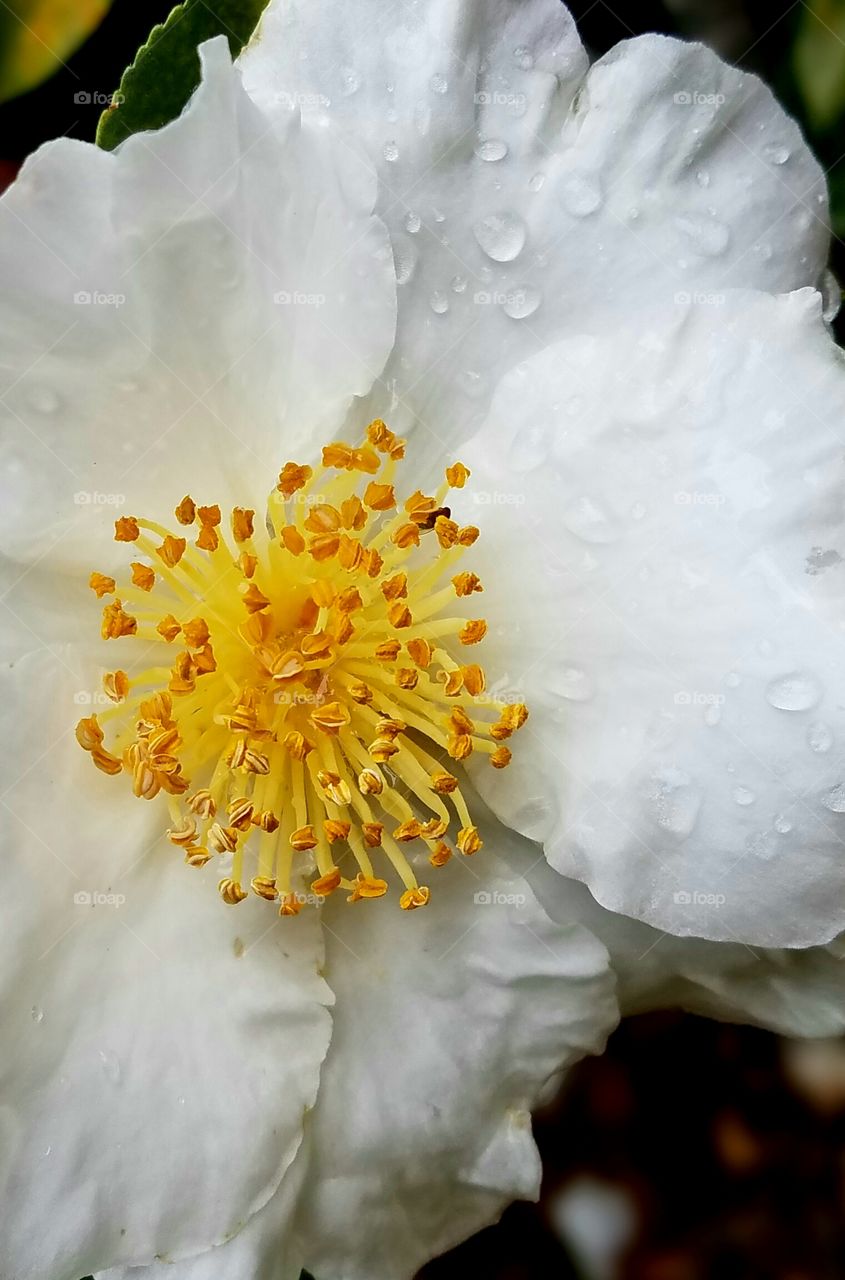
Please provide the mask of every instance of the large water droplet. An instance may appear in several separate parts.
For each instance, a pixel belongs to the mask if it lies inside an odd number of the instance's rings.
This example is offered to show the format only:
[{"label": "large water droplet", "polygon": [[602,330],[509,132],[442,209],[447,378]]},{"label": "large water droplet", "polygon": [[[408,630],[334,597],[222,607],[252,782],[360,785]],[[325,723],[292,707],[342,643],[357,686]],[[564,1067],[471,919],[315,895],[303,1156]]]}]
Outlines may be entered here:
[{"label": "large water droplet", "polygon": [[803,672],[795,671],[772,680],[766,688],[766,698],[773,707],[788,711],[804,711],[816,706],[822,695],[822,687],[813,676]]},{"label": "large water droplet", "polygon": [[419,215],[409,210],[405,220],[405,225],[406,229],[409,233],[414,234],[420,230],[421,222]]},{"label": "large water droplet", "polygon": [[503,311],[510,317],[516,319],[526,318],[536,312],[542,300],[540,291],[530,286],[524,285],[508,291],[502,306]]},{"label": "large water droplet", "polygon": [[502,160],[508,153],[508,146],[503,140],[497,139],[485,139],[480,141],[475,148],[475,153],[478,158],[487,162],[496,162]]},{"label": "large water droplet", "polygon": [[806,739],[809,746],[814,752],[822,754],[830,750],[834,741],[834,735],[832,729],[824,722],[818,721],[808,725]]},{"label": "large water droplet", "polygon": [[514,260],[523,249],[527,236],[527,229],[524,222],[518,215],[508,212],[503,212],[489,215],[479,220],[473,227],[476,240],[483,251],[494,261],[505,262]]},{"label": "large water droplet", "polygon": [[418,259],[418,251],[415,243],[400,234],[395,236],[393,245],[396,275],[397,283],[401,285],[407,283],[412,277],[415,271]]},{"label": "large water droplet", "polygon": [[448,297],[443,291],[434,291],[430,296],[429,300],[432,311],[439,315],[447,313],[450,305]]},{"label": "large water droplet", "polygon": [[572,533],[584,541],[595,544],[606,544],[614,541],[619,535],[619,531],[612,517],[600,503],[585,495],[563,512],[563,522]]},{"label": "large water droplet", "polygon": [[383,157],[389,162],[396,162],[399,157],[399,147],[395,140],[390,140],[383,145]]},{"label": "large water droplet", "polygon": [[756,800],[756,794],[748,788],[743,786],[739,786],[734,788],[732,793],[734,801],[739,805],[743,807],[751,806]]},{"label": "large water droplet", "polygon": [[648,795],[653,807],[654,816],[659,827],[682,839],[688,837],[694,829],[701,805],[701,793],[692,785],[690,776],[678,769],[670,767],[653,774]]},{"label": "large water droplet", "polygon": [[560,200],[566,210],[575,217],[585,217],[596,211],[602,203],[602,193],[597,179],[584,174],[571,172],[562,178],[560,186]]},{"label": "large water droplet", "polygon": [[764,158],[774,165],[780,166],[784,164],[789,160],[791,153],[788,147],[782,144],[770,143],[763,147],[762,152]]},{"label": "large water droplet", "polygon": [[545,678],[547,686],[551,693],[563,699],[576,702],[587,702],[594,696],[595,688],[592,678],[582,669],[571,666],[562,665],[557,667],[552,666],[546,674]]},{"label": "large water droplet", "polygon": [[822,804],[830,811],[836,813],[845,813],[845,783],[839,783],[822,795]]},{"label": "large water droplet", "polygon": [[695,250],[702,255],[712,257],[722,254],[727,248],[730,238],[730,231],[726,225],[711,218],[692,216],[676,217],[676,224]]}]

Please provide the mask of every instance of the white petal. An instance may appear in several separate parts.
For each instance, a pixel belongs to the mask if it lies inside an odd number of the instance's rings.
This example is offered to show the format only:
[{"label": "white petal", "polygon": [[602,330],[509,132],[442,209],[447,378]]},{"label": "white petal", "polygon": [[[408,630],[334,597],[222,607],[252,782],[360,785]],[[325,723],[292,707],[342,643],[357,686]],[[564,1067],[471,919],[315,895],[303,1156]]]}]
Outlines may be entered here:
[{"label": "white petal", "polygon": [[330,439],[352,398],[366,392],[390,351],[395,323],[395,284],[386,230],[371,213],[376,185],[322,129],[300,124],[295,111],[269,121],[246,96],[223,37],[202,46],[203,82],[182,117],[157,132],[135,135],[113,153],[67,139],[48,144],[31,158],[0,204],[0,331],[3,341],[0,470],[4,495],[0,532],[3,548],[18,558],[36,558],[49,548],[54,563],[89,563],[95,528],[107,533],[116,514],[167,514],[188,489],[200,502],[263,504],[281,464],[306,442],[313,453],[326,434]]},{"label": "white petal", "polygon": [[483,600],[497,642],[488,655],[488,672],[504,697],[523,695],[533,714],[515,745],[513,765],[493,782],[484,770],[478,779],[501,818],[545,844],[552,866],[587,883],[603,905],[675,933],[779,947],[825,943],[845,927],[845,705],[841,656],[845,608],[845,470],[842,459],[845,383],[841,354],[825,333],[818,295],[808,290],[782,298],[728,294],[717,303],[637,318],[637,329],[561,343],[514,372],[500,387],[490,418],[465,454],[487,522],[474,561],[489,589]]},{"label": "white petal", "polygon": [[803,950],[751,948],[744,944],[676,937],[600,907],[585,886],[557,874],[543,860],[537,861],[536,847],[526,842],[520,847],[515,843],[509,847],[508,863],[523,871],[551,917],[563,923],[576,921],[586,926],[607,945],[618,981],[618,998],[624,1016],[668,1008],[681,1008],[701,1016],[757,1025],[788,1037],[831,1037],[845,1033],[845,988],[842,971],[845,940]]},{"label": "white petal", "polygon": [[650,36],[621,44],[590,70],[570,15],[557,0],[433,0],[415,5],[356,0],[330,11],[304,0],[273,0],[242,59],[247,89],[265,110],[294,99],[306,113],[344,130],[380,179],[378,210],[390,228],[400,285],[398,343],[383,377],[392,400],[379,387],[369,404],[401,428],[419,418],[435,440],[454,440],[483,412],[500,372],[587,321],[639,307],[647,298],[736,286],[786,290],[821,280],[828,242],[825,178],[796,127],[757,78],[730,68],[704,47]]},{"label": "white petal", "polygon": [[429,907],[411,913],[401,912],[391,898],[351,906],[332,898],[324,913],[327,937],[327,978],[336,995],[335,1029],[314,1115],[312,1167],[301,1201],[306,1268],[320,1280],[402,1280],[429,1259],[495,1219],[510,1199],[537,1197],[541,1170],[528,1115],[542,1089],[585,1053],[598,1051],[616,1020],[616,1004],[603,948],[581,927],[553,927],[523,879],[497,864],[487,846],[472,865],[453,865],[437,873]]},{"label": "white petal", "polygon": [[10,1275],[70,1280],[108,1266],[185,1256],[228,1238],[265,1204],[285,1177],[301,1141],[304,1112],[313,1104],[330,1033],[330,994],[319,975],[323,949],[316,921],[303,918],[290,930],[256,900],[226,909],[215,892],[215,876],[193,871],[159,833],[168,820],[155,801],[148,809],[94,770],[72,739],[74,678],[49,655],[25,657],[4,673],[2,738],[12,749],[3,765],[3,899],[0,938],[0,1020],[4,1042],[15,1047],[0,1066],[0,1183],[4,1205],[3,1254]]}]

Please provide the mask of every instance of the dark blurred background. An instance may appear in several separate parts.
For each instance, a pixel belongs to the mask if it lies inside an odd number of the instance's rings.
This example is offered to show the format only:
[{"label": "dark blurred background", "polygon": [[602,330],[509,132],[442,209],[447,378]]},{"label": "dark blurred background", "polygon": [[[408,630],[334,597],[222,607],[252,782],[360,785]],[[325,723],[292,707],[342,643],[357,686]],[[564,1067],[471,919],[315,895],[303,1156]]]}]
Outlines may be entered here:
[{"label": "dark blurred background", "polygon": [[[561,1098],[535,1122],[545,1170],[542,1203],[509,1208],[500,1223],[424,1269],[419,1280],[569,1280],[841,1280],[845,1275],[845,1043],[790,1043],[758,1030],[719,1025],[678,1013],[632,1018],[613,1036],[606,1057],[582,1063],[571,1075]],[[570,0],[584,40],[595,57],[630,36],[652,30],[705,41],[730,61],[761,74],[798,121],[829,175],[834,231],[832,269],[845,279],[845,0],[585,0]],[[152,0],[0,0],[0,188],[10,181],[24,157],[46,139],[62,134],[93,141],[100,112],[153,24],[167,17],[171,4]]]}]

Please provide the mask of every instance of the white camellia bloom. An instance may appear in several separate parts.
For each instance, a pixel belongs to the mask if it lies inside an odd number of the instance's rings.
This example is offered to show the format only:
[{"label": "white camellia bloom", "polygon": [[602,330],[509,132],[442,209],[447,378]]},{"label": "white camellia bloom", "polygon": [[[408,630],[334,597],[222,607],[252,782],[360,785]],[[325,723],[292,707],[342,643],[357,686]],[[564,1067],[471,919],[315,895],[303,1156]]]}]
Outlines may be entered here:
[{"label": "white camellia bloom", "polygon": [[826,333],[818,294],[827,248],[823,175],[768,91],[699,48],[656,39],[630,42],[589,70],[568,13],[554,1],[390,4],[353,0],[338,10],[275,2],[235,68],[222,38],[202,47],[202,84],[180,119],[109,154],[65,139],[41,148],[0,203],[2,473],[4,913],[0,957],[0,1021],[10,1052],[0,1066],[2,1272],[17,1280],[77,1280],[82,1275],[289,1280],[305,1265],[321,1280],[400,1280],[540,1186],[529,1111],[579,1056],[599,1050],[620,1013],[672,1003],[802,1034],[834,1034],[845,1022],[834,938],[842,928],[840,699],[836,663],[841,572],[840,356]]}]

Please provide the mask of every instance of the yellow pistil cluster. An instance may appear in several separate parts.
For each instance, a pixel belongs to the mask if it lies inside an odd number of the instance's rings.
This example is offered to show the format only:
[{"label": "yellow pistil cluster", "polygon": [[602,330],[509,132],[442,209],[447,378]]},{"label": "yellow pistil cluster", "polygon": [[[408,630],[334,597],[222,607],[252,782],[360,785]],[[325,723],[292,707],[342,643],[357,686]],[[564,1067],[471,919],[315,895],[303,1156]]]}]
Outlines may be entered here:
[{"label": "yellow pistil cluster", "polygon": [[[103,600],[102,638],[131,638],[135,652],[153,655],[154,664],[130,678],[122,668],[105,674],[103,689],[116,706],[78,722],[77,739],[104,773],[128,773],[135,796],[148,800],[165,792],[172,817],[167,835],[194,868],[226,856],[227,870],[218,887],[224,902],[237,904],[251,891],[278,904],[280,915],[296,915],[307,897],[298,887],[307,876],[316,899],[343,888],[352,902],[384,895],[391,871],[402,882],[401,907],[411,909],[428,903],[430,890],[418,881],[415,866],[443,867],[457,851],[471,857],[482,845],[451,764],[479,753],[500,769],[512,758],[505,740],[526,721],[527,710],[488,697],[484,670],[472,657],[488,626],[464,611],[483,587],[476,575],[457,566],[479,531],[454,521],[445,497],[464,486],[470,472],[459,462],[448,468],[438,493],[397,500],[393,477],[405,445],[378,419],[360,445],[327,444],[317,467],[288,461],[282,470],[262,521],[250,509],[234,508],[224,528],[219,506],[198,506],[187,495],[174,511],[180,534],[142,518],[120,517],[114,539],[135,545],[126,582],[92,572],[89,587]],[[107,749],[100,721],[115,721],[115,735]]]}]

